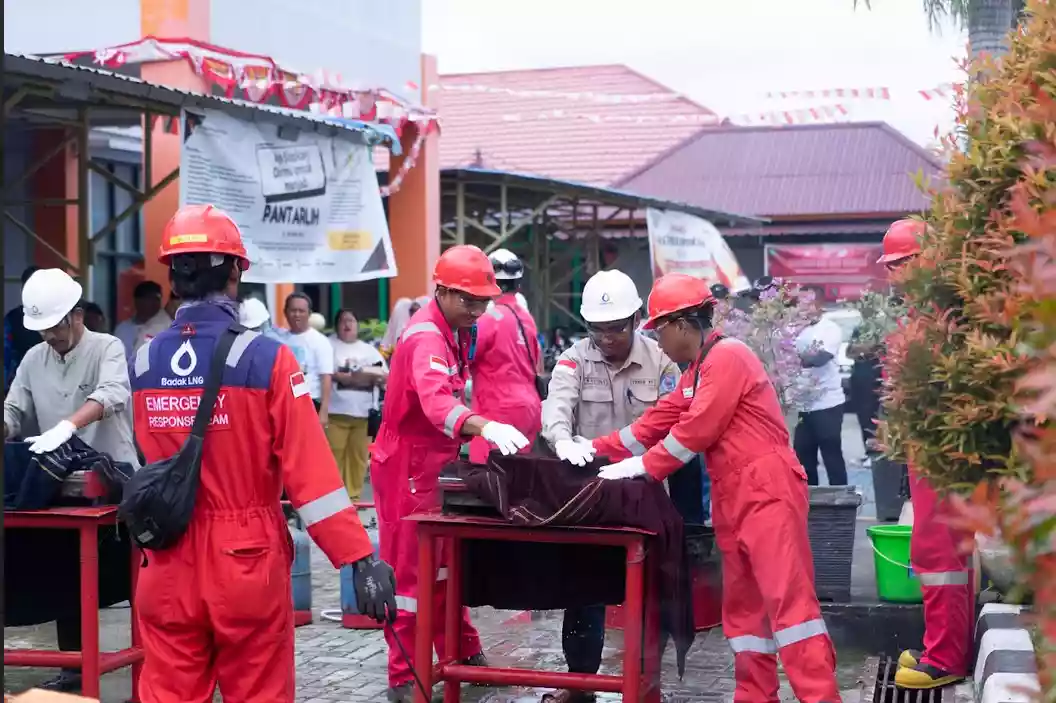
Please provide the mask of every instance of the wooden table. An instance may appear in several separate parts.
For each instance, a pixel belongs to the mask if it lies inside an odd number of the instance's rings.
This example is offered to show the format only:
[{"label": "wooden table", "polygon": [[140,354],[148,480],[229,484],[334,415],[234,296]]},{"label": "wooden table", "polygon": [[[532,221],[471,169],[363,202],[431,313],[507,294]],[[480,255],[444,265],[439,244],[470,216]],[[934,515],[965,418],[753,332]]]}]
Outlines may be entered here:
[{"label": "wooden table", "polygon": [[[440,540],[448,540],[447,592],[444,630],[446,643],[461,642],[463,590],[462,584],[461,541],[468,540],[528,542],[558,544],[579,544],[618,547],[626,550],[623,672],[619,676],[462,665],[455,656],[442,655],[437,665],[433,667],[433,640],[434,598],[419,597],[413,658],[415,668],[426,690],[430,691],[434,682],[444,681],[444,703],[460,702],[460,684],[464,682],[492,686],[551,687],[586,691],[622,693],[624,703],[660,703],[660,628],[659,601],[655,589],[656,568],[646,543],[655,534],[635,528],[572,527],[527,527],[492,518],[446,515],[438,511],[412,515],[403,519],[416,522],[419,541],[418,572],[418,592],[426,595],[434,592],[436,581],[436,548]],[[429,703],[420,690],[415,689],[415,703]],[[645,595],[652,594],[647,604]]]},{"label": "wooden table", "polygon": [[79,534],[80,578],[80,606],[82,649],[76,653],[48,650],[4,649],[4,665],[9,666],[80,669],[82,673],[83,696],[99,699],[101,675],[128,666],[132,667],[132,703],[138,701],[138,683],[143,653],[140,647],[134,600],[140,556],[133,544],[131,570],[131,647],[113,652],[100,652],[98,531],[101,526],[118,526],[117,506],[100,506],[96,507],[65,507],[28,511],[4,511],[4,529],[49,529],[76,530]]}]

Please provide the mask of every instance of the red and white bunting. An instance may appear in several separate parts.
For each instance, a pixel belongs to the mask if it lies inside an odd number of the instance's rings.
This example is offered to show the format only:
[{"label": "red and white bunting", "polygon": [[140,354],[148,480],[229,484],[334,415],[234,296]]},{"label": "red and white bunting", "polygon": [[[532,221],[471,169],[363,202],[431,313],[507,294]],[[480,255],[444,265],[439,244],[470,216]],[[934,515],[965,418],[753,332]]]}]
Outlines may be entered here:
[{"label": "red and white bunting", "polygon": [[429,84],[428,91],[437,91],[499,95],[530,99],[561,99],[608,104],[637,104],[670,102],[682,99],[682,95],[672,92],[632,94],[618,94],[583,91],[574,92],[538,89],[515,89],[479,84],[458,83]]},{"label": "red and white bunting", "polygon": [[[825,99],[870,100],[882,100],[886,101],[892,99],[892,89],[888,87],[864,87],[860,88],[838,88],[818,90],[776,91],[765,93],[768,99],[796,100]],[[930,88],[908,91],[928,101],[950,99],[958,88],[958,84],[950,83],[945,83]]]},{"label": "red and white bunting", "polygon": [[408,153],[401,163],[396,173],[392,175],[388,184],[380,189],[382,197],[387,197],[399,190],[405,177],[416,164],[427,135],[426,131],[422,130],[418,134]]},{"label": "red and white bunting", "polygon": [[89,51],[70,53],[62,58],[67,61],[75,61],[90,57],[98,65],[108,68],[119,68],[126,65],[185,59],[195,72],[223,90],[226,97],[238,97],[255,102],[266,102],[273,95],[282,106],[294,109],[307,109],[314,104],[323,105],[328,113],[361,120],[383,122],[392,126],[399,132],[407,122],[422,123],[435,126],[438,118],[435,111],[406,101],[384,88],[347,84],[340,74],[321,70],[308,74],[285,68],[270,57],[243,53],[188,39],[170,39],[147,37],[136,42]]},{"label": "red and white bunting", "polygon": [[500,118],[505,122],[568,121],[583,121],[598,124],[621,124],[654,125],[685,124],[712,125],[726,124],[757,125],[800,124],[838,119],[849,114],[848,108],[841,104],[835,104],[801,109],[730,115],[697,114],[649,115],[614,115],[592,114],[558,109],[538,112],[503,114]]}]

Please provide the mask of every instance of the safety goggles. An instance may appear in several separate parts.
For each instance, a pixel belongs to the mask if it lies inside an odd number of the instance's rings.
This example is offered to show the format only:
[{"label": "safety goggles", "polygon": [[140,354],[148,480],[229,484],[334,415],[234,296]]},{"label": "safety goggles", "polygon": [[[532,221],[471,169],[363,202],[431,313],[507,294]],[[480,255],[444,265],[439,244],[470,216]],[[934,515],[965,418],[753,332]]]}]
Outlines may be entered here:
[{"label": "safety goggles", "polygon": [[477,298],[466,295],[462,293],[457,293],[457,297],[461,306],[468,312],[482,312],[486,310],[491,300],[490,298]]},{"label": "safety goggles", "polygon": [[595,339],[599,339],[605,337],[613,337],[625,334],[631,329],[633,322],[633,318],[629,318],[621,321],[600,323],[587,323],[588,334]]}]

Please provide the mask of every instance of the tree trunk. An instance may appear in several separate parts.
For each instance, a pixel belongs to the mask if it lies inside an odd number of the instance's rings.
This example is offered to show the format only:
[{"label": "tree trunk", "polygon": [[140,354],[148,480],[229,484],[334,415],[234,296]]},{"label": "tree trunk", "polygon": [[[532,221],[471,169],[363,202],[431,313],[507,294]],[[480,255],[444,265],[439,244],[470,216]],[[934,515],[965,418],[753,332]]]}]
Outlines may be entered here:
[{"label": "tree trunk", "polygon": [[973,58],[977,58],[984,54],[990,54],[995,57],[1004,54],[1008,48],[1007,37],[1011,28],[1015,26],[1018,18],[1019,0],[973,0],[968,18],[968,29],[970,48]]}]

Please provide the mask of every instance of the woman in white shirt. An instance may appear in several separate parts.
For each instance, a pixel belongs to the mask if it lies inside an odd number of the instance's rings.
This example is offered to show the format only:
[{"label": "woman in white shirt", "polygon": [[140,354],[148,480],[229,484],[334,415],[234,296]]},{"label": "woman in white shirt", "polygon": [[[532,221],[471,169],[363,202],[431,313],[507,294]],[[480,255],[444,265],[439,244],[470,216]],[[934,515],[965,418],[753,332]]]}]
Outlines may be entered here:
[{"label": "woman in white shirt", "polygon": [[379,390],[384,388],[388,370],[381,353],[373,346],[358,339],[358,322],[352,310],[340,310],[334,324],[335,332],[329,339],[333,348],[335,373],[333,378],[334,386],[330,399],[329,422],[326,433],[349,496],[354,502],[360,498],[365,479],[368,456],[368,420],[371,410],[376,407]]}]

